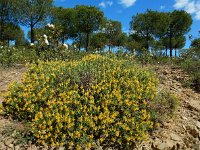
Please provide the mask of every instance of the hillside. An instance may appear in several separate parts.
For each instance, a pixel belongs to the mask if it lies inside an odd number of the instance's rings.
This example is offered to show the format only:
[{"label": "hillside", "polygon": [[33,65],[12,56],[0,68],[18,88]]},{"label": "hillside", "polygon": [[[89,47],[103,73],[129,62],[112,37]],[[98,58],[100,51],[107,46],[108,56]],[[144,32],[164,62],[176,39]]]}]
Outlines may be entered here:
[{"label": "hillside", "polygon": [[[160,127],[157,127],[157,129],[151,133],[149,140],[142,143],[135,149],[156,150],[170,150],[172,149],[199,150],[200,148],[200,93],[197,93],[191,89],[182,86],[181,81],[185,80],[188,76],[183,71],[176,67],[156,65],[157,66],[147,66],[152,68],[157,74],[160,80],[160,85],[159,90],[170,91],[177,97],[179,101],[179,105],[173,117],[165,119],[164,121],[160,122]],[[9,150],[13,149],[17,150],[26,149],[31,150],[42,149],[44,150],[49,148],[47,147],[38,147],[23,139],[22,135],[18,134],[25,131],[26,129],[21,123],[13,121],[14,120],[1,116],[0,117],[0,150]],[[17,81],[19,82],[22,75],[26,70],[23,66],[19,66],[14,68],[8,69],[2,69],[0,76],[0,94],[6,92],[8,83],[12,81]],[[0,101],[2,102],[4,98],[0,97]],[[18,142],[21,140],[21,143]]]}]

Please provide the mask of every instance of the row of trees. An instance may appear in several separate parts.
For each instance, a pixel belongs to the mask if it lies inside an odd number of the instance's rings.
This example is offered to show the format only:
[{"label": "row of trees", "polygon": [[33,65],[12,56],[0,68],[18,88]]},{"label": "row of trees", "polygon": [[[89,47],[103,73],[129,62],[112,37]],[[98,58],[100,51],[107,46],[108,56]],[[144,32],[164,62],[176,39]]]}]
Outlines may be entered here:
[{"label": "row of trees", "polygon": [[19,25],[23,25],[29,27],[30,29],[29,35],[31,43],[38,41],[39,37],[44,31],[44,25],[48,22],[53,23],[58,30],[61,31],[58,38],[63,43],[70,38],[80,49],[85,47],[85,51],[97,49],[101,50],[108,46],[110,51],[112,47],[121,46],[131,51],[140,51],[144,49],[147,50],[166,50],[166,54],[169,48],[170,52],[170,56],[172,56],[172,50],[182,48],[185,44],[186,39],[185,35],[190,29],[192,22],[192,18],[187,12],[176,10],[172,12],[160,12],[148,10],[144,13],[137,14],[133,16],[130,25],[130,34],[128,35],[122,32],[122,26],[120,22],[107,19],[104,15],[104,13],[97,8],[92,6],[77,6],[74,8],[65,8],[53,6],[53,0],[0,0],[0,40],[6,42],[4,41],[14,40],[18,43],[23,43],[24,39],[23,32]]},{"label": "row of trees", "polygon": [[[129,41],[134,41],[139,47],[140,50],[142,46],[143,48],[144,46],[147,50],[151,47],[158,49],[166,49],[166,54],[168,49],[170,49],[170,56],[172,56],[172,50],[175,49],[181,48],[185,45],[186,37],[185,39],[185,34],[189,32],[192,21],[191,15],[186,12],[182,10],[180,11],[176,10],[172,12],[160,12],[148,10],[144,13],[138,14],[135,17],[134,15],[130,24],[132,32],[133,31],[134,31],[132,35],[130,36],[131,40]],[[139,42],[142,41],[144,42]]]},{"label": "row of trees", "polygon": [[13,4],[15,3],[11,0],[0,0],[0,41],[6,41],[9,45],[9,41],[12,40],[16,40],[16,43],[22,43],[24,39],[24,35],[23,31],[17,24],[16,17],[14,17],[14,9]]},{"label": "row of trees", "polygon": [[[4,41],[8,41],[8,45],[10,40],[15,40],[18,45],[24,44],[25,42],[24,34],[21,28],[20,29],[20,25],[23,25],[31,28],[31,41],[33,44],[34,40],[34,28],[43,24],[46,20],[49,15],[50,15],[49,10],[52,8],[53,4],[53,0],[0,0],[0,40],[5,44],[6,42]],[[14,33],[18,33],[18,36],[13,36],[17,34]],[[11,34],[8,32],[12,32]]]},{"label": "row of trees", "polygon": [[[69,39],[73,40],[73,43],[77,45],[79,49],[84,48],[85,48],[86,51],[91,50],[101,50],[107,45],[110,51],[112,47],[117,46],[123,46],[127,35],[122,32],[122,26],[120,22],[107,19],[104,15],[104,13],[97,8],[92,6],[85,6],[79,5],[74,8],[68,8],[56,7],[52,8],[52,12],[50,18],[51,22],[56,26],[54,27],[61,29],[60,37],[59,38],[62,43]],[[37,34],[42,34],[45,32],[41,32],[43,28],[39,28],[35,30]],[[38,36],[39,37],[42,35]],[[39,39],[34,39],[37,40]]]},{"label": "row of trees", "polygon": [[[109,20],[104,17],[104,13],[95,7],[89,6],[77,6],[74,8],[69,8],[53,7],[53,0],[0,0],[0,8],[1,12],[0,19],[0,33],[1,41],[5,42],[11,40],[20,41],[24,41],[23,31],[21,29],[19,25],[22,25],[30,28],[29,36],[30,38],[30,42],[33,43],[38,40],[38,34],[44,33],[44,26],[49,21],[53,23],[56,27],[61,29],[62,31],[59,39],[63,42],[68,39],[72,39],[79,47],[79,48],[83,47],[87,50],[94,48],[102,49],[106,43],[109,47],[109,50],[113,46],[117,46],[122,45],[121,41],[125,38],[125,34],[123,34],[121,30],[122,26],[120,22]],[[22,33],[20,37],[10,36],[8,38],[7,34],[17,35],[13,32]],[[13,30],[6,30],[8,25],[16,28]]]}]

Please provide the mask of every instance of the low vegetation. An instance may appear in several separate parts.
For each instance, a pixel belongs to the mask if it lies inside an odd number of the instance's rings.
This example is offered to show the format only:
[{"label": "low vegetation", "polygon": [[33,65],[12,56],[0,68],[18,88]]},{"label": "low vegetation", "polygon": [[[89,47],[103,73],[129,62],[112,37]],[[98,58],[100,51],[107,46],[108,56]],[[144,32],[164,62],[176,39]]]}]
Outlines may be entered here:
[{"label": "low vegetation", "polygon": [[[21,123],[22,130],[17,130],[16,135],[20,143],[25,143],[29,141],[34,142],[34,144],[58,147],[62,146],[68,149],[94,149],[99,146],[120,149],[132,149],[138,144],[147,139],[150,131],[155,130],[157,125],[172,117],[179,105],[179,100],[169,91],[160,91],[158,78],[150,69],[146,69],[145,65],[176,65],[186,72],[189,76],[188,80],[183,82],[186,86],[190,87],[199,92],[200,90],[200,46],[198,38],[192,39],[191,47],[186,52],[181,54],[179,50],[184,47],[186,40],[185,35],[189,32],[192,21],[191,15],[182,10],[175,10],[172,12],[159,12],[150,10],[133,16],[130,25],[130,34],[123,33],[121,23],[113,20],[107,19],[102,11],[96,7],[79,5],[72,8],[55,7],[52,0],[32,1],[31,3],[26,0],[12,0],[7,1],[0,1],[0,7],[6,12],[0,14],[0,66],[6,68],[20,64],[21,65],[27,66],[28,70],[24,75],[21,82],[15,82],[11,83],[7,93],[2,104],[0,102],[0,115],[11,118],[16,121]],[[9,136],[13,133],[17,126],[5,126],[2,133]],[[28,35],[30,43],[23,37],[23,31],[20,27],[21,24],[30,28]],[[71,45],[65,44],[66,40],[72,40]],[[13,40],[15,44],[9,44]],[[50,22],[47,26],[45,22]],[[173,49],[175,53],[173,58]],[[165,79],[162,75],[161,79]]]},{"label": "low vegetation", "polygon": [[200,92],[200,58],[199,60],[200,55],[199,51],[199,47],[196,48],[197,45],[196,44],[193,48],[184,55],[183,54],[183,58],[180,58],[178,62],[177,60],[178,65],[186,72],[189,74],[189,79],[188,79],[184,81],[183,80],[183,84],[187,87],[190,87],[197,91],[198,92]]},{"label": "low vegetation", "polygon": [[29,66],[29,71],[25,74],[21,84],[14,83],[10,85],[9,92],[5,99],[4,106],[6,114],[12,116],[13,118],[25,121],[30,124],[30,129],[37,142],[41,144],[45,143],[54,146],[59,146],[64,145],[68,147],[80,149],[95,147],[94,143],[98,143],[103,146],[117,146],[123,148],[128,147],[132,147],[138,142],[148,137],[148,130],[152,128],[153,124],[150,114],[148,110],[150,101],[154,101],[157,93],[157,86],[158,82],[152,74],[146,70],[132,66],[133,64],[124,60],[118,60],[99,55],[88,55],[80,61],[62,62],[63,61],[49,62],[41,62]]},{"label": "low vegetation", "polygon": [[176,111],[179,105],[179,101],[175,95],[173,95],[170,91],[166,91],[162,90],[164,91],[160,91],[155,99],[155,100],[150,103],[150,110],[152,114],[152,118],[155,122],[155,124],[158,123],[163,123],[170,118],[174,116],[174,114]]}]

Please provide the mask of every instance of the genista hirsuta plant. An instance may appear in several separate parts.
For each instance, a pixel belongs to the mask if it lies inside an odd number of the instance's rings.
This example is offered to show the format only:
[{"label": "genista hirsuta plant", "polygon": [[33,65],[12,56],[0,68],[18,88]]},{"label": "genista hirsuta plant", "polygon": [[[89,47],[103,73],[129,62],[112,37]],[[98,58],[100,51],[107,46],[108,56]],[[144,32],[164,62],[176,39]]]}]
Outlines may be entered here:
[{"label": "genista hirsuta plant", "polygon": [[146,70],[138,68],[131,63],[125,60],[118,60],[95,54],[86,55],[81,61],[74,61],[66,62],[62,61],[46,62],[40,62],[37,64],[31,64],[28,71],[24,76],[21,83],[12,83],[9,88],[9,91],[5,97],[4,109],[6,113],[17,119],[27,121],[30,125],[32,134],[39,144],[46,144],[52,146],[64,146],[69,149],[77,149],[94,148],[96,142],[102,146],[109,145],[123,148],[127,147],[131,147],[136,143],[148,138],[148,130],[154,126],[151,120],[150,112],[148,112],[149,102],[153,100],[157,93],[157,86],[158,82],[152,73]]}]

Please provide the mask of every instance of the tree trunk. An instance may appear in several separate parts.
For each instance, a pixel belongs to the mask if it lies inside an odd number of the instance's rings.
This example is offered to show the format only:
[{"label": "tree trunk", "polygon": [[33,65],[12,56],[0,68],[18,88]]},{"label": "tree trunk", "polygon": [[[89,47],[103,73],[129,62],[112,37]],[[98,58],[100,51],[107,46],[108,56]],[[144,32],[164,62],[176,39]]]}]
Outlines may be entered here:
[{"label": "tree trunk", "polygon": [[89,33],[87,33],[86,36],[86,51],[88,51],[89,43]]},{"label": "tree trunk", "polygon": [[0,25],[0,40],[3,41],[3,22],[1,22]]},{"label": "tree trunk", "polygon": [[172,57],[172,48],[173,50],[172,45],[172,37],[170,35],[170,57]]},{"label": "tree trunk", "polygon": [[79,43],[79,52],[81,49],[81,45],[80,44],[82,43]]},{"label": "tree trunk", "polygon": [[149,51],[149,34],[147,32],[146,39],[146,47],[145,45],[147,51],[148,49]]},{"label": "tree trunk", "polygon": [[175,47],[175,57],[177,57],[177,51]]},{"label": "tree trunk", "polygon": [[166,51],[166,57],[167,55],[167,46],[165,47]]},{"label": "tree trunk", "polygon": [[4,41],[4,25],[3,20],[0,25],[0,41],[4,42],[2,43],[5,44]]},{"label": "tree trunk", "polygon": [[149,50],[149,45],[147,40],[146,43],[146,50]]},{"label": "tree trunk", "polygon": [[62,44],[64,44],[65,40],[65,36],[63,34],[62,36]]},{"label": "tree trunk", "polygon": [[109,52],[111,52],[111,45],[109,43]]},{"label": "tree trunk", "polygon": [[34,32],[33,28],[34,28],[33,24],[31,22],[30,28],[31,26],[31,43],[34,43]]},{"label": "tree trunk", "polygon": [[80,36],[79,41],[79,46],[78,44],[79,52],[81,50],[81,46],[82,42],[81,43],[82,39]]}]

